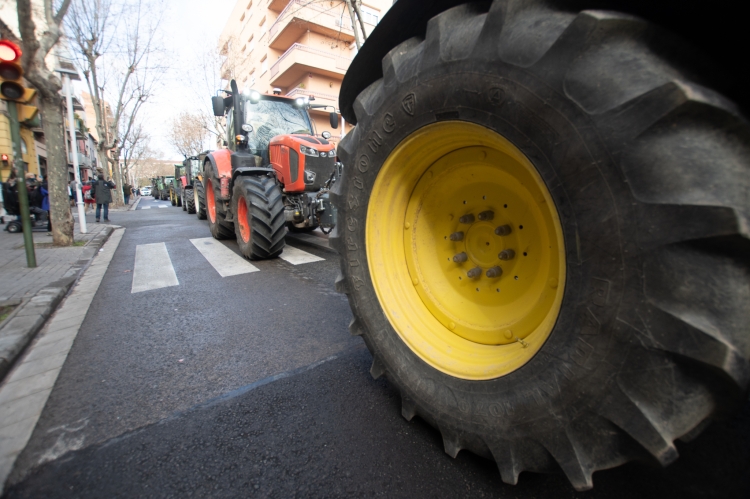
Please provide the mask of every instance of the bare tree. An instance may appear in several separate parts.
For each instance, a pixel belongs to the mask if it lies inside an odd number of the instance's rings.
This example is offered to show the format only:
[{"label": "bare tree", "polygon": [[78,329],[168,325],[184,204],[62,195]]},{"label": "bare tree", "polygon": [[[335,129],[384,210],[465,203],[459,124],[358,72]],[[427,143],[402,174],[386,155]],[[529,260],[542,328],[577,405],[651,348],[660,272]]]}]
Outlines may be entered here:
[{"label": "bare tree", "polygon": [[[39,109],[43,120],[47,153],[48,171],[47,175],[53,238],[53,244],[60,246],[70,246],[74,239],[74,221],[69,208],[67,185],[68,177],[62,110],[61,82],[59,77],[47,66],[45,60],[61,37],[61,25],[70,5],[70,0],[64,0],[60,3],[52,0],[43,0],[43,13],[40,20],[31,0],[17,0],[18,25],[21,39],[17,37],[6,23],[0,18],[0,30],[3,38],[8,38],[23,46],[22,65],[25,72],[25,77],[38,92]],[[59,3],[59,8],[54,8],[55,3]]]},{"label": "bare tree", "polygon": [[[154,87],[163,73],[157,54],[157,28],[163,13],[159,2],[136,0],[129,4],[124,3],[116,4],[111,0],[74,0],[66,25],[87,84],[95,112],[97,134],[99,138],[98,149],[101,164],[108,164],[118,188],[115,192],[115,204],[122,203],[122,185],[119,159],[124,147],[124,138],[128,136],[143,105],[149,98]],[[112,118],[107,120],[104,103],[106,96],[112,96],[109,100],[112,111]]]},{"label": "bare tree", "polygon": [[123,168],[123,177],[132,184],[135,183],[136,169],[141,161],[153,154],[150,148],[150,137],[141,122],[132,127],[128,135],[124,137],[121,153]]},{"label": "bare tree", "polygon": [[173,118],[170,129],[167,135],[168,140],[173,147],[181,154],[186,157],[197,155],[203,150],[207,134],[207,120],[205,115],[201,113],[193,113],[184,111]]},{"label": "bare tree", "polygon": [[[345,0],[348,12],[349,12],[352,24],[352,29],[354,33],[357,49],[359,50],[366,39],[367,35],[362,17],[361,11],[358,0]],[[362,33],[362,39],[361,41],[357,27],[357,20],[359,20]]]},{"label": "bare tree", "polygon": [[210,97],[223,87],[222,70],[222,64],[226,67],[229,73],[233,75],[237,62],[232,59],[236,56],[227,48],[227,55],[222,57],[218,49],[211,44],[207,50],[202,52],[198,49],[194,52],[196,56],[193,61],[189,61],[188,66],[196,69],[192,78],[187,79],[195,101],[194,109],[200,110],[201,115],[212,118],[203,120],[207,132],[221,140],[226,136],[226,130],[224,117],[218,117],[214,116]]}]

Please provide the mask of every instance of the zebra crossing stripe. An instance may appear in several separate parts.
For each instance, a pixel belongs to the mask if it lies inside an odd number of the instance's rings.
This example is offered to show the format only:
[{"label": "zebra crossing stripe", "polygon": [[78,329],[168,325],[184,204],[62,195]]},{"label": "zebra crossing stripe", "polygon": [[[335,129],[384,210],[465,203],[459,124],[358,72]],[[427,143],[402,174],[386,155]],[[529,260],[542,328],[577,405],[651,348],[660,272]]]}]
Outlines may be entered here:
[{"label": "zebra crossing stripe", "polygon": [[167,208],[167,206],[165,205],[159,205],[158,208]]},{"label": "zebra crossing stripe", "polygon": [[145,207],[141,207],[139,208],[143,210],[150,209],[151,209],[151,206],[143,206]]},{"label": "zebra crossing stripe", "polygon": [[294,265],[298,265],[308,263],[325,260],[322,258],[294,247],[286,245],[280,257],[282,259]]},{"label": "zebra crossing stripe", "polygon": [[136,250],[131,293],[141,292],[166,287],[179,285],[165,242],[151,244],[137,245]]},{"label": "zebra crossing stripe", "polygon": [[207,238],[190,239],[190,241],[222,277],[226,277],[259,271],[260,270],[248,261],[228,248],[223,244],[211,237]]}]

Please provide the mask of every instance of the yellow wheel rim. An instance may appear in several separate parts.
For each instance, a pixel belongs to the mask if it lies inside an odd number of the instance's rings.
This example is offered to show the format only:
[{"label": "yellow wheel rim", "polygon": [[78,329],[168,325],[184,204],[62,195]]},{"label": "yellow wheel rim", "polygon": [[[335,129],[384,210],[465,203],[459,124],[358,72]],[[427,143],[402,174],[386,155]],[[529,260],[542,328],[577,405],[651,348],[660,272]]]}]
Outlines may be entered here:
[{"label": "yellow wheel rim", "polygon": [[471,380],[493,379],[514,371],[529,361],[549,337],[560,311],[565,281],[565,258],[561,223],[549,191],[532,163],[508,140],[485,127],[463,122],[444,122],[423,127],[404,140],[388,157],[376,179],[368,206],[366,238],[367,255],[375,291],[392,326],[412,351],[431,366],[452,376]]}]

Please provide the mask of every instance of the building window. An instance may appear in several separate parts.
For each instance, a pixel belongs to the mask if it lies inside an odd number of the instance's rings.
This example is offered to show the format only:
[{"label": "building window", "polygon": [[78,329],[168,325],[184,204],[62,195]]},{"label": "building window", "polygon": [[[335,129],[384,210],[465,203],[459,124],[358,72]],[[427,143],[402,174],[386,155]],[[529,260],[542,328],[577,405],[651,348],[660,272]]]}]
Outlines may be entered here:
[{"label": "building window", "polygon": [[245,17],[245,13],[243,13],[240,19],[240,22],[244,21]]},{"label": "building window", "polygon": [[261,28],[264,27],[266,21],[266,17],[264,16],[259,23],[259,25]]},{"label": "building window", "polygon": [[363,22],[373,25],[377,25],[379,21],[379,11],[364,6],[360,6],[363,17]]},{"label": "building window", "polygon": [[20,140],[21,149],[21,153],[22,155],[26,155],[28,154],[28,150],[27,145],[24,139],[22,137]]},{"label": "building window", "polygon": [[253,4],[252,0],[248,3],[248,4],[246,8],[246,10],[252,9],[251,8]]},{"label": "building window", "polygon": [[267,56],[264,56],[262,60],[261,61],[261,75],[265,73],[267,70]]}]

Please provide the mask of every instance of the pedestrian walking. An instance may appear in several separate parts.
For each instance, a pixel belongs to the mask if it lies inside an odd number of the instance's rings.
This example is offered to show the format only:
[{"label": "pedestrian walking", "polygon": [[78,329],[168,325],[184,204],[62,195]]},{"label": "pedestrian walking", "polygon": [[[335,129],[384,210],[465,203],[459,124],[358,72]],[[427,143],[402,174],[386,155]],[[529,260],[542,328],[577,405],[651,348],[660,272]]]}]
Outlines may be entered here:
[{"label": "pedestrian walking", "polygon": [[85,183],[82,187],[82,193],[84,201],[85,208],[85,212],[94,207],[95,201],[92,195],[92,189],[94,182],[90,181]]},{"label": "pedestrian walking", "polygon": [[100,215],[103,207],[104,222],[109,222],[108,215],[108,207],[112,200],[111,190],[117,186],[110,180],[105,180],[103,169],[97,169],[98,179],[95,185],[92,189],[94,198],[96,203],[96,209],[95,218],[96,222],[100,222]]},{"label": "pedestrian walking", "polygon": [[131,188],[130,184],[126,183],[123,187],[124,202],[126,206],[129,204],[129,200],[132,190],[132,186]]}]

